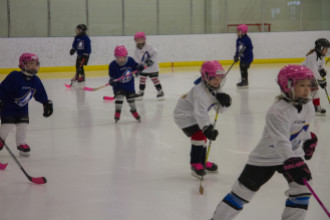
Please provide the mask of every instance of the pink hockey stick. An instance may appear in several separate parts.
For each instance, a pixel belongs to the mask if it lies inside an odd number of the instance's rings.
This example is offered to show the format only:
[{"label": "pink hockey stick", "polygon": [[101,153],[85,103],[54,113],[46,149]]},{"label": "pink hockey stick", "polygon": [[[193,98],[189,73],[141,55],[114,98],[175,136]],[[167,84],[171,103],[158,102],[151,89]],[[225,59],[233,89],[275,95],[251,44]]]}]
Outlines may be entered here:
[{"label": "pink hockey stick", "polygon": [[0,163],[0,170],[5,170],[8,164],[9,163],[2,164],[4,163]]},{"label": "pink hockey stick", "polygon": [[325,206],[319,198],[315,192],[305,178],[304,180],[303,178],[303,181],[306,186],[310,191],[314,197],[318,202],[329,218],[330,218],[330,214],[326,207]]},{"label": "pink hockey stick", "polygon": [[103,99],[107,101],[111,101],[115,99],[114,97],[108,96],[103,96]]}]

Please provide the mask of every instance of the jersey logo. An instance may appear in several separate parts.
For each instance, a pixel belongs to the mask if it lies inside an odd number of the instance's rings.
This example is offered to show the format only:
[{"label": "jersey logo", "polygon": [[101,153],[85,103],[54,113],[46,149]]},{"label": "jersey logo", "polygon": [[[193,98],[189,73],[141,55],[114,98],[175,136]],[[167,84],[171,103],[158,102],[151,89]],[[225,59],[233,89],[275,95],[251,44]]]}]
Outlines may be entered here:
[{"label": "jersey logo", "polygon": [[292,150],[295,151],[298,147],[299,149],[299,147],[301,143],[301,139],[296,139],[302,131],[307,131],[309,127],[309,124],[305,124],[300,130],[292,134],[291,133],[290,140],[292,143]]},{"label": "jersey logo", "polygon": [[123,83],[127,83],[132,80],[131,68],[123,68],[126,69],[122,76],[121,75],[121,79],[120,82]]},{"label": "jersey logo", "polygon": [[212,104],[208,107],[207,111],[210,111],[212,107],[213,107],[218,104],[214,103]]},{"label": "jersey logo", "polygon": [[85,49],[85,45],[83,40],[80,40],[77,45],[77,49],[80,50],[81,50]]},{"label": "jersey logo", "polygon": [[14,101],[18,106],[23,107],[28,104],[28,103],[32,98],[35,95],[33,94],[37,91],[33,88],[31,88],[26,94],[19,98],[16,98]]}]

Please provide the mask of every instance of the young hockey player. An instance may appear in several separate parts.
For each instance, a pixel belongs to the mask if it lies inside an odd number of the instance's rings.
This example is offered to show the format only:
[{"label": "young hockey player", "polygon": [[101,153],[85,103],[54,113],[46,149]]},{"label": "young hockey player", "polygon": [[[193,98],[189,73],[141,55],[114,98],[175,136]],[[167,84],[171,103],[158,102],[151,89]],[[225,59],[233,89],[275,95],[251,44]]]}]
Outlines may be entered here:
[{"label": "young hockey player", "polygon": [[147,44],[146,43],[146,36],[144,32],[137,32],[134,37],[135,43],[136,43],[136,47],[134,55],[134,59],[141,64],[146,65],[147,65],[147,68],[140,74],[139,91],[136,95],[137,99],[138,100],[143,98],[144,94],[144,89],[145,91],[147,77],[149,76],[155,87],[157,91],[157,96],[161,101],[164,97],[164,93],[158,77],[159,76],[158,53],[151,45]]},{"label": "young hockey player", "polygon": [[134,78],[132,72],[136,70],[141,71],[144,69],[144,66],[136,63],[134,59],[128,56],[128,53],[125,46],[117,46],[114,51],[115,60],[110,63],[109,68],[109,74],[110,78],[109,83],[113,88],[113,92],[115,95],[115,114],[114,118],[116,123],[120,120],[121,111],[123,102],[125,97],[130,107],[130,111],[136,120],[141,121],[140,116],[136,110],[135,99],[135,93]]},{"label": "young hockey player", "polygon": [[240,62],[241,82],[237,83],[238,88],[239,87],[244,87],[248,86],[248,70],[253,60],[253,46],[250,38],[247,34],[248,30],[248,26],[244,24],[242,24],[237,27],[237,33],[238,37],[236,41],[236,52],[234,56],[234,61],[237,62],[240,60]]},{"label": "young hockey player", "polygon": [[311,100],[311,92],[318,88],[317,87],[313,72],[305,66],[299,65],[287,65],[281,69],[278,75],[278,81],[282,94],[277,97],[277,101],[271,106],[266,115],[266,123],[262,138],[254,150],[250,153],[248,161],[238,179],[234,184],[230,193],[224,197],[216,209],[212,219],[215,220],[232,220],[243,208],[244,204],[250,202],[260,187],[264,184],[277,172],[281,173],[287,181],[289,188],[284,194],[288,197],[285,204],[285,208],[281,218],[284,220],[304,220],[307,211],[310,195],[308,188],[303,184],[303,179],[311,180],[311,173],[304,159],[310,160],[317,144],[317,138],[315,134],[309,131],[309,126],[313,119],[314,115],[314,109]]},{"label": "young hockey player", "polygon": [[174,111],[174,118],[176,123],[191,140],[191,144],[190,163],[193,177],[202,178],[206,173],[206,171],[211,172],[218,172],[218,166],[214,163],[206,161],[206,145],[207,139],[214,141],[218,135],[218,131],[214,128],[213,124],[208,115],[208,111],[212,108],[218,109],[220,103],[220,112],[223,112],[224,108],[231,106],[231,97],[227,94],[222,92],[221,88],[224,81],[225,72],[221,65],[218,61],[205,61],[201,67],[201,82],[194,86],[189,93],[182,96],[179,100]]},{"label": "young hockey player", "polygon": [[28,105],[29,101],[34,97],[36,101],[42,103],[44,111],[43,116],[48,118],[53,112],[53,106],[52,101],[48,99],[46,92],[42,83],[38,76],[36,76],[40,65],[38,56],[31,53],[23,53],[19,59],[19,66],[22,71],[14,71],[7,75],[7,77],[0,83],[0,109],[1,113],[0,142],[0,151],[3,147],[3,143],[12,129],[16,126],[16,140],[17,148],[22,156],[29,156],[30,148],[26,141],[26,133],[29,122]]},{"label": "young hockey player", "polygon": [[83,66],[87,65],[91,51],[91,43],[90,39],[86,33],[88,27],[84,24],[78,24],[76,28],[76,35],[73,42],[72,47],[70,51],[70,55],[73,55],[76,51],[77,53],[76,66],[76,73],[74,78],[73,81],[84,82],[85,80],[85,75],[84,68]]},{"label": "young hockey player", "polygon": [[[301,64],[309,68],[313,71],[314,75],[318,82],[319,86],[323,89],[325,89],[327,85],[327,82],[325,77],[327,73],[325,69],[325,57],[327,53],[330,46],[330,42],[326,39],[325,38],[321,38],[315,41],[315,48],[309,51],[304,62]],[[316,92],[314,97],[313,98],[313,102],[315,109],[316,114],[319,115],[324,115],[326,114],[326,110],[320,106],[320,97],[319,92]]]}]

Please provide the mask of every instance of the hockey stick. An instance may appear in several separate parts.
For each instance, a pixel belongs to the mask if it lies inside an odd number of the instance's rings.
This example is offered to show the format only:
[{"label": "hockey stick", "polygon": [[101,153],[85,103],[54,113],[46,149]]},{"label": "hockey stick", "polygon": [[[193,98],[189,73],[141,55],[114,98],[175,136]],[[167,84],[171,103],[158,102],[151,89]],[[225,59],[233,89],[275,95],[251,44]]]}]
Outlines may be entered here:
[{"label": "hockey stick", "polygon": [[7,143],[3,142],[4,145],[7,150],[12,157],[15,161],[17,164],[21,169],[25,175],[29,180],[30,181],[36,184],[45,184],[47,181],[45,177],[32,177],[29,175],[27,173],[17,159],[6,144]]},{"label": "hockey stick", "polygon": [[318,202],[322,208],[328,216],[330,219],[330,213],[322,202],[317,195],[310,185],[304,177],[303,180],[303,181],[306,186],[310,191],[314,197]]},{"label": "hockey stick", "polygon": [[[131,73],[128,69],[126,72],[124,72],[122,76],[114,80],[114,82],[117,82],[130,75],[135,75],[138,71],[136,70],[132,72]],[[110,83],[108,83],[104,85],[99,87],[93,88],[84,86],[86,87],[82,88],[86,91],[96,91],[100,89],[104,88],[110,85]]]},{"label": "hockey stick", "polygon": [[329,102],[330,105],[330,99],[326,88],[324,88],[324,90],[326,94],[327,98]]},{"label": "hockey stick", "polygon": [[2,164],[4,163],[0,163],[0,170],[5,170],[8,164],[9,163]]},{"label": "hockey stick", "polygon": [[[72,88],[71,87],[74,81],[75,75],[71,80],[71,81],[70,85],[66,84],[64,85],[68,88]],[[81,64],[80,65],[80,69],[82,67],[85,60],[85,58],[83,58]]]},{"label": "hockey stick", "polygon": [[[209,143],[207,151],[205,161],[205,165],[208,160],[208,157],[210,152],[212,141],[211,139],[209,142]],[[214,121],[213,126],[215,129],[215,127],[219,113],[220,108],[220,104],[217,109],[216,115]],[[200,186],[199,190],[200,194],[203,194],[204,190],[202,183],[203,181],[203,175],[200,180]]]},{"label": "hockey stick", "polygon": [[114,100],[116,98],[109,96],[103,96],[103,100],[110,101]]},{"label": "hockey stick", "polygon": [[227,76],[227,75],[230,71],[236,62],[234,61],[230,67],[225,74],[224,78],[225,77]]}]

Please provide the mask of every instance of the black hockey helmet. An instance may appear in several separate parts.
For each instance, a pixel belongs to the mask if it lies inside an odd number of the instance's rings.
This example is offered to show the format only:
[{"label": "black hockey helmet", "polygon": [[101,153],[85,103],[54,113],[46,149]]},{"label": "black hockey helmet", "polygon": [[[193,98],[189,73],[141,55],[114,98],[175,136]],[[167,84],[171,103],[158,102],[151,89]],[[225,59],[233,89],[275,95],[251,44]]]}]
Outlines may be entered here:
[{"label": "black hockey helmet", "polygon": [[330,47],[330,43],[327,39],[323,38],[319,38],[321,39],[317,39],[315,42],[315,50],[319,53],[321,53],[324,48],[326,47]]},{"label": "black hockey helmet", "polygon": [[79,24],[79,26],[78,24],[76,28],[82,30],[84,33],[87,29],[87,26],[84,24]]}]

